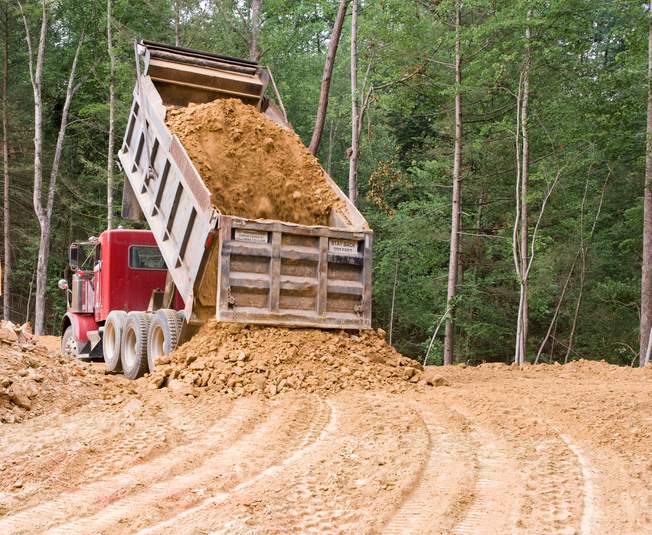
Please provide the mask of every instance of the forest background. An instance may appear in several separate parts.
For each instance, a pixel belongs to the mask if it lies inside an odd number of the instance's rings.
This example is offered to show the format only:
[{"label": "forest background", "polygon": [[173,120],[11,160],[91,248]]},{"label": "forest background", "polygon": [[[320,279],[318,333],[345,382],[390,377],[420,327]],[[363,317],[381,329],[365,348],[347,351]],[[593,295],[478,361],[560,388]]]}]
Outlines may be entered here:
[{"label": "forest background", "polygon": [[[519,338],[523,288],[527,297],[523,356],[527,360],[603,359],[628,365],[638,359],[648,83],[649,9],[638,1],[532,0],[449,0],[170,0],[46,1],[1,0],[0,27],[4,55],[3,100],[5,158],[2,265],[5,270],[5,316],[17,323],[35,319],[39,249],[43,247],[43,226],[35,214],[35,130],[42,130],[41,216],[46,215],[49,188],[53,192],[41,328],[56,334],[67,302],[56,281],[67,274],[67,248],[71,241],[97,235],[107,227],[107,204],[112,204],[112,225],[132,225],[119,217],[123,177],[115,163],[108,162],[110,92],[114,92],[115,152],[120,147],[135,80],[134,40],[146,39],[245,58],[253,56],[272,71],[292,126],[309,146],[317,113],[322,77],[338,9],[347,9],[334,67],[318,158],[344,191],[349,192],[353,109],[360,115],[356,202],[374,230],[374,325],[388,331],[392,343],[406,355],[441,363],[446,323],[450,324],[454,361],[513,360]],[[460,200],[455,295],[450,295],[451,223],[455,181]],[[44,35],[41,78],[42,126],[35,122],[35,83],[40,35]],[[106,202],[109,174],[112,178],[112,203]],[[529,252],[523,257],[523,227]],[[67,125],[61,140],[62,118]]]}]

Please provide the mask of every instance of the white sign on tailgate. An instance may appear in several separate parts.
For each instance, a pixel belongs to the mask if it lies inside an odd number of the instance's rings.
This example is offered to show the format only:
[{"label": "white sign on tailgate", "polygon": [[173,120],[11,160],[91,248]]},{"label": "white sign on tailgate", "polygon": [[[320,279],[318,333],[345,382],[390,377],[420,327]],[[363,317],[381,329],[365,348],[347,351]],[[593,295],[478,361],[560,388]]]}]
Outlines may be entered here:
[{"label": "white sign on tailgate", "polygon": [[335,239],[331,238],[329,241],[329,252],[337,254],[356,254],[358,251],[358,243],[357,241],[341,239]]},{"label": "white sign on tailgate", "polygon": [[243,229],[235,229],[235,240],[244,242],[255,243],[268,243],[268,233],[264,231],[258,231]]}]

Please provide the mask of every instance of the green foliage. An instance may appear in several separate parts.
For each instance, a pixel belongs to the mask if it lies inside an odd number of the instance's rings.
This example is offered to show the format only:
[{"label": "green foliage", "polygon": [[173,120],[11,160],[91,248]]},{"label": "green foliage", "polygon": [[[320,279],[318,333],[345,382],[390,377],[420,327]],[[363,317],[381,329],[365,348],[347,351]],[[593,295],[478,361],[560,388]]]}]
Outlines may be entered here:
[{"label": "green foliage", "polygon": [[[532,55],[530,117],[530,237],[548,187],[559,173],[560,180],[540,222],[530,280],[530,357],[537,353],[583,239],[588,240],[606,179],[607,186],[600,217],[588,248],[584,286],[580,285],[580,264],[572,272],[552,341],[544,349],[543,359],[564,357],[578,297],[583,294],[572,359],[581,356],[629,363],[637,343],[645,137],[648,15],[640,4],[619,1],[596,3],[585,0],[507,1],[470,0],[463,3],[462,31],[464,136],[463,159],[463,204],[459,296],[455,306],[458,360],[509,360],[513,353],[518,290],[511,249],[514,220],[516,97],[525,56],[525,27],[532,28]],[[364,0],[360,2],[359,55],[360,99],[370,98],[363,122],[359,173],[361,209],[375,231],[374,324],[389,331],[393,308],[392,341],[404,353],[422,359],[446,307],[453,135],[453,1]],[[55,329],[66,303],[54,283],[65,271],[66,247],[71,240],[99,234],[105,225],[109,63],[106,51],[106,4],[63,0],[51,3],[44,81],[47,177],[65,90],[65,82],[78,38],[85,32],[80,71],[82,85],[74,100],[57,192],[48,295],[48,328]],[[263,0],[260,46],[263,64],[271,67],[294,128],[306,142],[311,136],[330,31],[339,1]],[[22,22],[16,9],[8,7],[10,144],[11,150],[14,319],[21,321],[30,314],[34,300],[30,290],[38,243],[37,225],[32,214],[32,103]],[[134,78],[133,40],[143,38],[174,43],[174,3],[169,0],[115,1],[113,9],[117,70],[116,144],[124,131]],[[250,27],[246,2],[182,0],[179,31],[184,46],[247,57]],[[319,156],[338,184],[346,186],[350,138],[349,31],[347,21],[334,71],[328,117]],[[38,33],[40,3],[35,0],[25,4],[33,38]],[[443,327],[432,345],[428,362],[440,362]],[[120,205],[119,187],[113,204]]]}]

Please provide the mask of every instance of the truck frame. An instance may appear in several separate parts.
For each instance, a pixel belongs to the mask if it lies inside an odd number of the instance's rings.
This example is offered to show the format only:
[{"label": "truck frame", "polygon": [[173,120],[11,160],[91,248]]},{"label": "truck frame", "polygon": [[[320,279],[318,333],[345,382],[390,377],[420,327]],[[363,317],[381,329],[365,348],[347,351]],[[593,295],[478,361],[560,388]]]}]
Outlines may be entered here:
[{"label": "truck frame", "polygon": [[[366,329],[371,327],[372,233],[363,217],[326,172],[323,177],[342,202],[340,208],[332,210],[328,226],[308,226],[275,220],[251,219],[221,213],[211,200],[211,195],[180,141],[165,125],[166,106],[209,102],[217,98],[238,98],[256,108],[284,128],[290,128],[282,109],[271,103],[264,94],[272,75],[257,63],[214,54],[142,41],[137,46],[137,80],[123,143],[118,155],[125,176],[122,216],[148,223],[147,240],[157,246],[166,269],[145,282],[127,277],[121,281],[127,294],[136,286],[143,294],[136,305],[90,301],[90,289],[79,284],[88,276],[77,269],[73,278],[72,303],[61,329],[71,329],[79,356],[103,356],[108,368],[134,378],[154,368],[157,358],[170,352],[207,320],[283,326],[340,329]],[[106,264],[101,267],[97,282],[114,288],[116,283]],[[108,230],[98,240],[111,242],[114,232],[134,237],[127,231]],[[80,299],[84,306],[74,307]]]}]

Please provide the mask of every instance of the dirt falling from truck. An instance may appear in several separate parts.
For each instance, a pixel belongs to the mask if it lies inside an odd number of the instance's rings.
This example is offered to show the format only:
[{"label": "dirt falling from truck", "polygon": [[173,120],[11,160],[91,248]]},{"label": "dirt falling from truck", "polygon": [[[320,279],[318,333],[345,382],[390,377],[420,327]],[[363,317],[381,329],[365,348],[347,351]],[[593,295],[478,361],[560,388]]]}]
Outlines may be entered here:
[{"label": "dirt falling from truck", "polygon": [[328,225],[331,211],[344,205],[331,188],[317,159],[312,155],[293,131],[282,128],[253,107],[235,99],[219,99],[205,104],[191,104],[184,108],[169,108],[166,117],[167,125],[179,138],[213,196],[213,204],[224,213],[252,219],[273,219],[305,225]]}]

